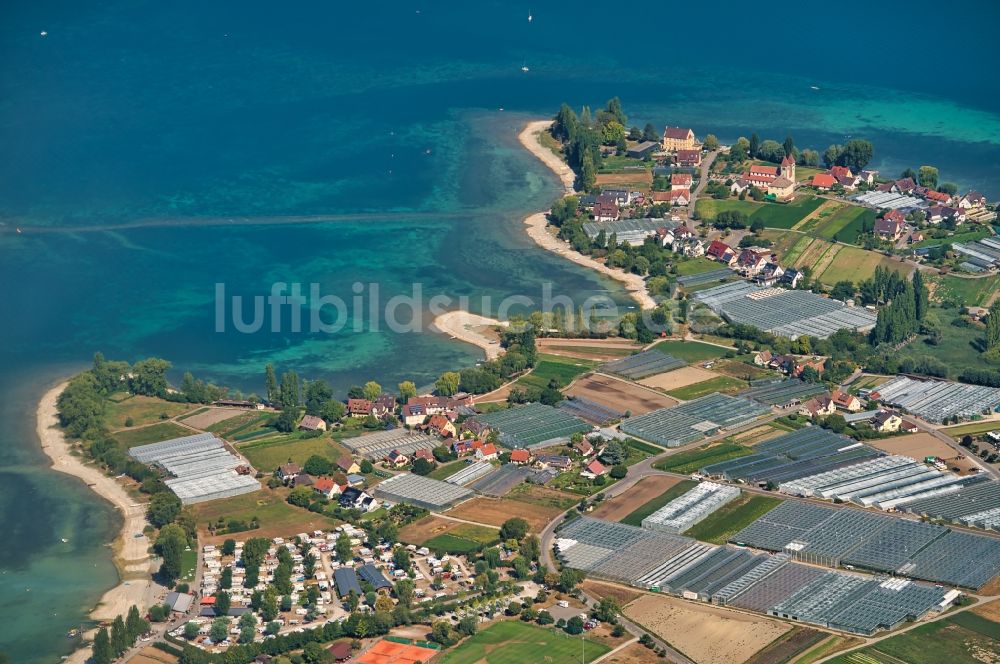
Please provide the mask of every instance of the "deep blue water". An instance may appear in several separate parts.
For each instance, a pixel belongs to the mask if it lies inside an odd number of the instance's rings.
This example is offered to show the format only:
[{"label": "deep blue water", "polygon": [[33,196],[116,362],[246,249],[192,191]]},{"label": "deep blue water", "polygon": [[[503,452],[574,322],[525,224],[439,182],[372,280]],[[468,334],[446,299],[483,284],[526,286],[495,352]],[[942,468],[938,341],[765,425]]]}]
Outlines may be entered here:
[{"label": "deep blue water", "polygon": [[[103,544],[115,530],[114,515],[79,483],[46,470],[34,436],[33,407],[45,386],[85,364],[95,350],[131,360],[152,353],[170,358],[177,367],[246,390],[260,390],[262,365],[270,361],[310,377],[325,377],[341,388],[374,377],[387,386],[408,378],[424,384],[444,370],[476,361],[475,350],[431,334],[394,334],[365,325],[363,333],[215,333],[214,284],[225,283],[229,294],[264,295],[276,281],[320,284],[324,292],[351,298],[353,285],[378,283],[384,300],[420,284],[427,294],[493,298],[523,293],[537,299],[545,282],[575,299],[605,292],[625,303],[617,286],[534,248],[518,228],[525,212],[545,206],[557,193],[554,178],[516,144],[524,119],[552,114],[561,101],[596,107],[618,94],[635,124],[682,124],[729,141],[751,132],[817,149],[855,135],[874,140],[875,166],[891,173],[926,163],[939,166],[942,178],[1000,197],[1000,102],[993,72],[997,60],[996,8],[966,1],[949,4],[948,13],[966,18],[960,30],[927,25],[939,3],[875,3],[861,13],[780,2],[750,11],[745,3],[654,3],[625,11],[599,3],[532,3],[531,9],[504,3],[240,3],[43,1],[3,5],[0,16],[0,221],[10,227],[49,227],[51,233],[0,233],[0,422],[0,529],[18,543],[0,554],[0,596],[18,599],[0,603],[0,646],[20,662],[52,661],[68,646],[62,636],[116,578]],[[341,215],[339,222],[295,225],[272,224],[287,215]],[[257,225],[189,225],[192,219],[250,217]],[[113,230],[114,225],[154,219],[148,227]]]}]

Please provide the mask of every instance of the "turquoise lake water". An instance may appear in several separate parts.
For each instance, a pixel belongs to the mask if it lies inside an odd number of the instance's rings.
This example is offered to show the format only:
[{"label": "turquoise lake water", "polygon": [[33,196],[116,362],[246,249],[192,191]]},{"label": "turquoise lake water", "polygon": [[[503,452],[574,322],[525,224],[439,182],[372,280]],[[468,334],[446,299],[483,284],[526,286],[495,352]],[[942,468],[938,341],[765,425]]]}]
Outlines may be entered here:
[{"label": "turquoise lake water", "polygon": [[[383,300],[421,284],[425,293],[469,298],[477,311],[480,297],[540,296],[543,282],[576,300],[603,293],[628,306],[619,286],[536,248],[520,231],[524,213],[545,207],[559,191],[555,179],[517,144],[516,136],[525,119],[550,115],[562,101],[597,107],[617,93],[634,123],[679,124],[729,140],[751,133],[817,148],[858,135],[876,143],[874,166],[891,173],[926,163],[940,167],[942,179],[1000,197],[1000,91],[991,83],[999,49],[992,37],[997,10],[959,1],[956,12],[982,17],[957,31],[943,30],[939,49],[919,62],[904,62],[899,40],[883,38],[888,25],[899,34],[923,34],[931,3],[871,7],[865,18],[825,16],[819,36],[816,16],[783,15],[780,8],[756,10],[755,23],[741,23],[742,3],[713,3],[712,8],[651,6],[614,19],[605,4],[574,3],[572,11],[552,6],[512,7],[510,3],[381,3],[377,5],[153,2],[80,3],[41,1],[0,9],[0,229],[0,276],[3,323],[0,334],[0,529],[11,542],[0,553],[0,648],[18,662],[53,662],[71,646],[63,635],[117,578],[105,545],[118,527],[114,513],[76,480],[47,471],[34,434],[34,406],[45,387],[85,365],[94,351],[133,360],[151,353],[172,359],[176,367],[244,390],[260,390],[264,363],[327,379],[341,388],[373,377],[388,386],[407,378],[424,385],[446,369],[473,364],[476,350],[435,334],[397,334],[364,326],[362,333],[215,332],[215,284],[225,283],[228,294],[265,295],[275,281],[312,283],[349,301],[354,284],[378,283]],[[672,23],[708,26],[721,15],[733,19],[707,35],[708,48]],[[278,224],[288,216],[338,218],[328,223]],[[10,233],[15,226],[48,228],[51,232]],[[228,218],[250,219],[253,225],[229,225]]]}]

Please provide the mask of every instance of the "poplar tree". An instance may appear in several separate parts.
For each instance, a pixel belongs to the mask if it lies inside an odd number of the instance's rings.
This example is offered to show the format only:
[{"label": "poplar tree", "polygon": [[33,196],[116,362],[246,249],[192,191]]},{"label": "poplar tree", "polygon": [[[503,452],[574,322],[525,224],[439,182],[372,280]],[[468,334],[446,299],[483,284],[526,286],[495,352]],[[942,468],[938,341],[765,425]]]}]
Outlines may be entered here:
[{"label": "poplar tree", "polygon": [[111,634],[111,641],[112,651],[117,658],[124,654],[130,645],[126,628],[122,618],[119,614],[115,619],[112,625]]},{"label": "poplar tree", "polygon": [[107,628],[101,627],[97,633],[93,642],[92,651],[92,656],[91,661],[95,664],[110,664],[113,656]]},{"label": "poplar tree", "polygon": [[280,395],[274,366],[271,364],[266,364],[266,389],[267,399],[269,403],[273,404],[278,400]]},{"label": "poplar tree", "polygon": [[1000,346],[1000,300],[997,300],[991,305],[986,323],[986,345],[987,351]]}]

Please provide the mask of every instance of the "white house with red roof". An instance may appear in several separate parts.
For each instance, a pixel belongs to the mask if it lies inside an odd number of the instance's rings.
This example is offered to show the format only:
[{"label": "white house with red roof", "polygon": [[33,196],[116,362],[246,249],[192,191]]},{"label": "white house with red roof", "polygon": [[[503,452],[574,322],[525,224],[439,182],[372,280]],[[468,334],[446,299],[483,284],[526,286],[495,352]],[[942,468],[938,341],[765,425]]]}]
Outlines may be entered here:
[{"label": "white house with red roof", "polygon": [[901,237],[905,228],[905,218],[903,214],[897,210],[891,210],[885,214],[882,218],[876,219],[874,225],[874,233],[883,240],[896,241]]},{"label": "white house with red roof", "polygon": [[475,454],[476,459],[482,461],[489,461],[496,460],[498,456],[498,452],[496,446],[492,443],[486,443],[476,449]]},{"label": "white house with red roof", "polygon": [[832,175],[828,173],[816,173],[813,177],[810,183],[812,187],[825,191],[831,189],[837,182],[836,178]]},{"label": "white house with red roof", "polygon": [[737,260],[737,269],[743,274],[748,277],[753,277],[760,273],[769,262],[770,256],[768,253],[754,250],[749,248],[743,250],[740,254]]},{"label": "white house with red roof", "polygon": [[748,172],[743,176],[750,184],[759,188],[765,188],[778,177],[779,172],[779,168],[775,166],[757,165],[755,164],[750,166]]},{"label": "white house with red roof", "polygon": [[510,455],[510,463],[517,464],[528,464],[531,460],[531,452],[527,449],[514,449]]},{"label": "white house with red roof", "polygon": [[690,203],[691,195],[688,189],[673,189],[669,192],[670,196],[669,196],[671,205],[681,207],[686,206]]},{"label": "white house with red roof", "polygon": [[692,175],[687,173],[675,173],[671,175],[671,189],[676,190],[681,189],[686,190],[690,190],[692,183]]},{"label": "white house with red roof", "polygon": [[706,256],[721,263],[731,267],[737,258],[737,255],[733,248],[723,242],[717,240],[713,240],[706,250]]},{"label": "white house with red roof", "polygon": [[332,478],[325,477],[315,478],[313,485],[313,489],[318,493],[329,499],[341,493],[342,489]]},{"label": "white house with red roof", "polygon": [[603,475],[607,472],[607,468],[599,461],[595,459],[585,466],[584,471],[580,474],[586,477],[595,477]]}]

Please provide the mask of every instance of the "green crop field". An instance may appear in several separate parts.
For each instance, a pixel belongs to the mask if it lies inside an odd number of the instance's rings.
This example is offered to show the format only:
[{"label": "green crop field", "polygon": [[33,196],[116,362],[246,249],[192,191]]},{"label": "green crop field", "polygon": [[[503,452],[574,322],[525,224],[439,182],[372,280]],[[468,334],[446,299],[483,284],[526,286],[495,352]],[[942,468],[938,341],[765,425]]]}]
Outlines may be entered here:
[{"label": "green crop field", "polygon": [[850,246],[842,246],[835,259],[818,278],[821,282],[828,285],[832,285],[841,280],[849,280],[855,283],[871,278],[879,265],[907,275],[913,270],[909,265],[876,252]]},{"label": "green crop field", "polygon": [[830,664],[897,664],[901,662],[916,663],[981,664],[985,661],[994,661],[982,657],[991,653],[995,656],[998,651],[996,638],[985,635],[977,629],[972,629],[956,620],[962,613],[953,617],[918,626],[906,632],[879,642],[863,649],[842,655],[830,660]]},{"label": "green crop field", "polygon": [[684,535],[703,541],[716,544],[723,544],[731,537],[751,523],[782,503],[781,499],[767,496],[745,494],[720,508],[685,532]]},{"label": "green crop field", "polygon": [[427,475],[430,478],[438,480],[443,480],[467,466],[466,460],[462,459],[442,464],[438,464],[436,468]]},{"label": "green crop field", "polygon": [[876,214],[875,210],[857,206],[844,206],[832,215],[824,219],[815,229],[815,234],[825,239],[835,239],[839,241],[854,244],[862,230],[865,221],[872,225],[875,219]]},{"label": "green crop field", "polygon": [[742,380],[728,376],[721,376],[665,392],[669,395],[682,400],[691,400],[717,392],[730,394],[747,388],[747,383]]},{"label": "green crop field", "polygon": [[826,199],[805,195],[800,195],[793,202],[785,204],[779,203],[771,203],[765,204],[754,211],[750,216],[751,221],[762,220],[767,228],[789,229],[818,208]]},{"label": "green crop field", "polygon": [[707,465],[729,460],[748,455],[753,453],[751,448],[733,443],[723,443],[687,451],[672,455],[654,465],[655,469],[671,472],[686,474],[694,472]]},{"label": "green crop field", "polygon": [[501,621],[479,632],[461,643],[441,659],[442,664],[521,664],[525,662],[543,661],[547,664],[575,664],[581,661],[590,662],[610,651],[610,647],[578,636],[571,636],[561,631],[539,627],[519,621]]},{"label": "green crop field", "polygon": [[946,434],[955,438],[959,438],[965,435],[975,435],[984,433],[998,429],[1000,426],[996,421],[989,421],[985,422],[974,422],[953,427],[941,429],[941,432]]},{"label": "green crop field", "polygon": [[781,258],[789,265],[794,265],[795,261],[803,254],[813,241],[813,238],[806,235],[796,236],[797,238]]},{"label": "green crop field", "polygon": [[172,422],[163,422],[140,428],[118,431],[112,435],[120,443],[128,448],[141,445],[158,442],[184,436],[194,435],[196,432]]},{"label": "green crop field", "polygon": [[446,533],[434,537],[425,541],[422,545],[436,552],[441,551],[451,555],[463,555],[478,550],[484,543]]},{"label": "green crop field", "polygon": [[[248,522],[256,516],[262,529],[272,529],[280,527],[285,534],[298,532],[307,528],[327,528],[335,526],[342,522],[335,519],[290,505],[285,499],[286,490],[270,490],[265,487],[260,491],[197,504],[192,507],[200,529],[209,523],[213,523],[221,518],[224,522],[233,519]],[[256,531],[248,531],[248,538]]]},{"label": "green crop field", "polygon": [[950,244],[956,242],[973,242],[993,234],[989,229],[980,227],[973,230],[958,232],[946,237],[940,238],[928,238],[913,244],[911,248],[920,248],[930,246],[940,245],[946,243]]},{"label": "green crop field", "polygon": [[722,357],[728,350],[711,344],[675,339],[667,339],[656,344],[654,348],[659,351],[690,363],[694,363]]},{"label": "green crop field", "polygon": [[567,385],[578,376],[594,368],[598,363],[592,360],[565,357],[553,355],[541,354],[533,370],[528,374],[518,379],[516,385],[541,389],[548,387],[550,381],[554,379],[560,387]]},{"label": "green crop field", "polygon": [[696,210],[703,219],[714,220],[717,215],[721,212],[728,211],[738,211],[750,217],[765,205],[751,200],[725,199],[720,200],[709,198],[699,198],[696,202]]},{"label": "green crop field", "polygon": [[621,523],[637,526],[641,525],[642,520],[671,501],[683,494],[695,486],[697,482],[690,480],[682,480],[665,491],[665,492],[641,506],[620,520]]}]

